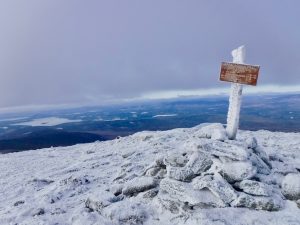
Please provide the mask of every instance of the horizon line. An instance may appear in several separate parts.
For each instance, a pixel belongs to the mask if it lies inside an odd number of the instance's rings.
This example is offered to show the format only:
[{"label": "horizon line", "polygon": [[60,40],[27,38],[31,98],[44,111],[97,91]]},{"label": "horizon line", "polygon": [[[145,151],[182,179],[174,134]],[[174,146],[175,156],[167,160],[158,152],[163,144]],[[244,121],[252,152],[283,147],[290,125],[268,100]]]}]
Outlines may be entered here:
[{"label": "horizon line", "polygon": [[[25,105],[5,107],[0,107],[0,114],[19,113],[27,113],[37,111],[42,111],[60,109],[73,109],[83,107],[104,106],[115,105],[124,103],[145,102],[149,101],[175,99],[190,98],[203,97],[224,96],[229,95],[230,87],[224,88],[214,88],[200,89],[178,90],[159,91],[147,92],[138,97],[130,98],[116,99],[106,100],[101,102],[75,103],[53,104],[47,104]],[[273,85],[253,86],[249,86],[243,85],[243,95],[268,94],[283,94],[300,93],[300,85],[293,85],[287,86]]]}]

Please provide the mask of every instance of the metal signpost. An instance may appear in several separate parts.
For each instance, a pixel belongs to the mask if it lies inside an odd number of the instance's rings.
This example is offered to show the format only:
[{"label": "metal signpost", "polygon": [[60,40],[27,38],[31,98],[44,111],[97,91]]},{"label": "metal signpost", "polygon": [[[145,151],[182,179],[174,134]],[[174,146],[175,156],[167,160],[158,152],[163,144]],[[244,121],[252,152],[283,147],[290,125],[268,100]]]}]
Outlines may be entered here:
[{"label": "metal signpost", "polygon": [[235,139],[239,123],[240,108],[241,106],[242,91],[243,87],[242,84],[252,85],[256,86],[257,82],[259,70],[260,66],[246,65],[244,64],[245,58],[245,46],[240,46],[240,47],[232,51],[233,63],[222,63],[221,67],[220,80],[223,81],[232,82],[230,95],[229,102],[229,106],[227,118],[227,124],[226,131],[228,135],[229,139]]}]

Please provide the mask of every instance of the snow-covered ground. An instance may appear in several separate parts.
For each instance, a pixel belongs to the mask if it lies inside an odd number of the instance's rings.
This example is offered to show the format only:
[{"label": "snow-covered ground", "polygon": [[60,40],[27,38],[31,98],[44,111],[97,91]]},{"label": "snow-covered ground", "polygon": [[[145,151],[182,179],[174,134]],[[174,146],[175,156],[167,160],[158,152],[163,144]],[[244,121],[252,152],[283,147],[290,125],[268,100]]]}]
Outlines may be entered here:
[{"label": "snow-covered ground", "polygon": [[300,224],[300,211],[295,200],[286,200],[295,198],[300,187],[298,180],[300,168],[300,133],[284,133],[264,131],[238,131],[237,141],[228,140],[220,123],[207,126],[203,125],[187,129],[177,129],[160,132],[142,132],[126,137],[109,141],[59,148],[53,148],[0,155],[0,224],[76,224],[80,225],[97,224],[101,225],[118,224],[144,224],[148,225],[161,224],[165,225],[184,224],[207,224],[228,225],[232,224],[255,225],[267,224],[278,225],[293,225]]},{"label": "snow-covered ground", "polygon": [[71,120],[66,118],[52,117],[46,117],[48,118],[43,118],[35,119],[27,122],[17,123],[12,125],[32,126],[56,126],[61,124],[68,123],[80,122],[83,120]]}]

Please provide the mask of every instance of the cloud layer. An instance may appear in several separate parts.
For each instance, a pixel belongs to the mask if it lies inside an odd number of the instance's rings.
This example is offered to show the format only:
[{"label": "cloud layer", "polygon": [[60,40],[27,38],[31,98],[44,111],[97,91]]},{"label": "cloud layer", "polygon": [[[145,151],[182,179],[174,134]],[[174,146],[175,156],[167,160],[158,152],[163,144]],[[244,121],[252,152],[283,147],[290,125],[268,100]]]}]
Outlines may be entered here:
[{"label": "cloud layer", "polygon": [[79,1],[39,0],[17,1],[3,0],[0,4],[0,107],[24,105],[79,103],[93,103],[122,98],[139,98],[147,93],[177,90],[184,90],[226,88],[229,84],[218,82],[220,62],[231,60],[230,51],[242,44],[246,45],[247,50],[246,63],[262,65],[258,85],[293,85],[300,84],[300,42],[299,15],[300,2],[295,0],[287,3],[280,1],[199,1],[195,0],[187,1],[134,1]]}]

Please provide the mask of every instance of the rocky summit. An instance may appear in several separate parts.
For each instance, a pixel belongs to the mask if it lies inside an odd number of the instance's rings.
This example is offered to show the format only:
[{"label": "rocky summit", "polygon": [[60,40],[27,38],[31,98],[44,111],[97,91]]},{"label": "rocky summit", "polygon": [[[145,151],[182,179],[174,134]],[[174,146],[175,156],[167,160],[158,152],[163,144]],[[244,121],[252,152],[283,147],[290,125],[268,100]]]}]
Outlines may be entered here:
[{"label": "rocky summit", "polygon": [[80,145],[63,148],[54,148],[3,155],[0,159],[1,193],[0,200],[0,224],[8,224],[12,222],[23,224],[168,224],[287,224],[300,224],[299,213],[300,185],[300,135],[296,133],[274,133],[266,131],[240,131],[236,140],[228,140],[223,124],[203,124],[196,127],[159,132],[143,132],[111,141]]}]

